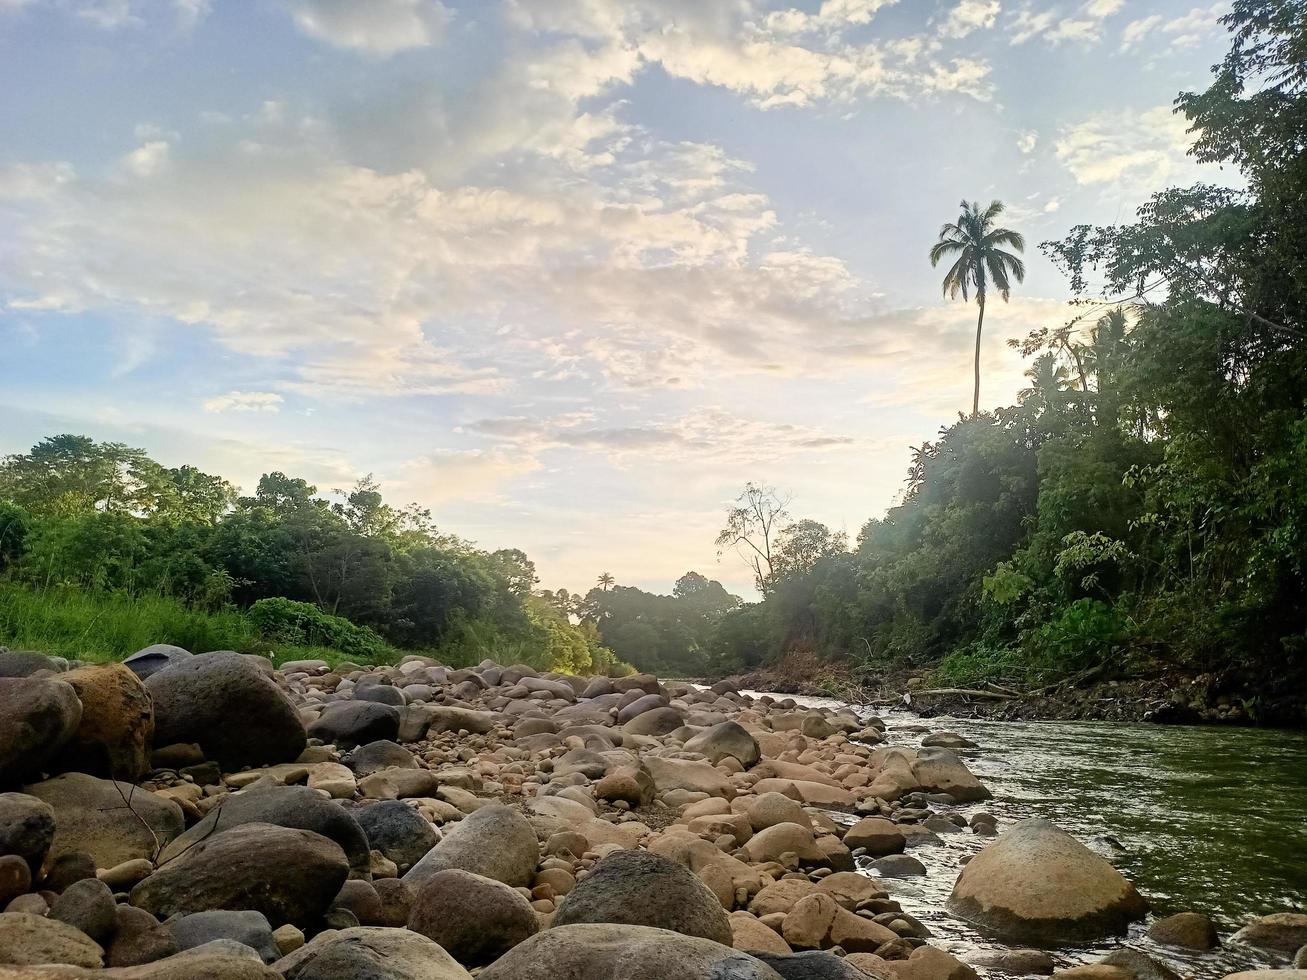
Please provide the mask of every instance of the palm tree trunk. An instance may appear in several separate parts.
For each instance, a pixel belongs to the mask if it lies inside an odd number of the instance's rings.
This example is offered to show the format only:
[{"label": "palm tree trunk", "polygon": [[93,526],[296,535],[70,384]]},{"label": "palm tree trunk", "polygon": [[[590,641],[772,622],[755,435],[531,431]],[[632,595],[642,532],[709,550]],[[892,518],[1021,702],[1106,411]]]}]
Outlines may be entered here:
[{"label": "palm tree trunk", "polygon": [[985,297],[983,291],[978,294],[979,312],[976,336],[974,367],[973,417],[978,416],[978,411],[980,387],[980,368],[981,340],[985,306]]}]

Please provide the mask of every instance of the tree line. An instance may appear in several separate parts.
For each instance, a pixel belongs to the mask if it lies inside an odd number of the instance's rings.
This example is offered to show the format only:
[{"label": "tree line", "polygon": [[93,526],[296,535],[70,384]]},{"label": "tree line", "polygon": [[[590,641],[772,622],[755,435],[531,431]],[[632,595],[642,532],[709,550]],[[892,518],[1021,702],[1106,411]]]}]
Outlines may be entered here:
[{"label": "tree line", "polygon": [[[1307,188],[1307,4],[1299,0],[1237,0],[1225,20],[1233,43],[1207,91],[1179,95],[1176,106],[1192,126],[1194,157],[1238,171],[1242,189],[1200,184],[1155,192],[1129,225],[1079,226],[1039,247],[1067,276],[1075,298],[1067,322],[1010,342],[1032,360],[1017,404],[962,417],[913,450],[904,489],[883,518],[868,520],[850,546],[826,529],[789,522],[789,500],[767,487],[748,486],[717,543],[745,554],[762,599],[724,614],[715,658],[748,666],[790,649],[814,650],[878,671],[888,664],[929,665],[952,680],[1024,682],[1137,668],[1245,672],[1260,679],[1267,694],[1301,684],[1307,668]],[[970,291],[982,305],[987,287],[1005,294],[1023,276],[1020,261],[996,246],[1024,247],[1019,235],[995,225],[1002,208],[964,204],[960,219],[944,227],[930,260],[955,259],[944,280],[945,295]],[[786,534],[809,541],[798,564],[772,560]]]}]

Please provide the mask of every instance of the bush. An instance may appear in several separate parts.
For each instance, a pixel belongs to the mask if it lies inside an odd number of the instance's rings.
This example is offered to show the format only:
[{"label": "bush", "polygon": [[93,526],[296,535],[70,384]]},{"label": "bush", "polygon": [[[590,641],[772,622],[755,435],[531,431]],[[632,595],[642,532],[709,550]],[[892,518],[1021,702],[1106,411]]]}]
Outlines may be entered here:
[{"label": "bush", "polygon": [[329,647],[352,657],[374,660],[386,657],[388,650],[386,642],[373,630],[355,625],[345,618],[328,614],[311,604],[278,597],[257,600],[245,614],[260,636],[266,640],[299,646]]}]

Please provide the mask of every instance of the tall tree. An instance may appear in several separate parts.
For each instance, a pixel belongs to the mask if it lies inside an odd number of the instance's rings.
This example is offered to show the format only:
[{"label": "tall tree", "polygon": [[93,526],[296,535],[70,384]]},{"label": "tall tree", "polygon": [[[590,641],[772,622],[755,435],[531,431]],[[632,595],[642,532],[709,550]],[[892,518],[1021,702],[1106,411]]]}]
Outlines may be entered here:
[{"label": "tall tree", "polygon": [[602,591],[608,591],[615,583],[615,577],[610,573],[605,571],[598,576],[597,583]]},{"label": "tall tree", "polygon": [[954,300],[960,294],[965,302],[973,291],[979,308],[976,336],[974,370],[973,417],[979,412],[981,338],[987,296],[991,285],[1005,302],[1009,300],[1012,281],[1023,282],[1025,270],[1023,261],[1004,247],[1009,247],[1018,252],[1024,252],[1024,238],[1020,233],[993,224],[1006,208],[1000,201],[994,200],[982,211],[978,203],[962,200],[958,220],[942,225],[937,243],[930,249],[930,260],[933,268],[945,259],[956,258],[942,282],[943,295]]},{"label": "tall tree", "polygon": [[777,535],[789,520],[788,508],[791,496],[779,494],[775,488],[749,482],[736,500],[736,505],[728,511],[726,525],[716,538],[719,559],[727,549],[734,549],[754,573],[756,587],[764,594],[775,573]]}]

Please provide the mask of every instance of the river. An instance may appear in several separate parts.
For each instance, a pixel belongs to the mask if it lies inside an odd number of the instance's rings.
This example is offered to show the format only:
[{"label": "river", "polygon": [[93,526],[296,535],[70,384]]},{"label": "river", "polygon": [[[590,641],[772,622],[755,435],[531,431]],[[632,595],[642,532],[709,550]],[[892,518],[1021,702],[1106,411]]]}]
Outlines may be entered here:
[{"label": "river", "polygon": [[[1016,819],[1045,816],[1104,856],[1135,882],[1159,916],[1189,910],[1210,914],[1224,939],[1253,917],[1279,911],[1307,911],[1307,733],[1267,729],[1068,722],[1005,722],[947,718],[924,719],[891,711],[877,715],[887,722],[887,743],[916,747],[925,731],[955,731],[981,747],[958,752],[994,795],[992,800],[959,808],[964,815],[983,809],[1000,817],[999,831]],[[932,942],[960,956],[1001,946],[943,910],[963,857],[979,850],[991,840],[960,832],[911,850],[929,869],[925,878],[884,880],[887,891],[934,932]],[[1150,942],[1141,923],[1123,940],[1189,977],[1220,977],[1235,970],[1287,964],[1243,945],[1227,944],[1215,953],[1192,955]],[[1057,950],[1055,954],[1067,963],[1091,962],[1121,943],[1115,939],[1097,946]],[[798,698],[800,702],[836,706],[838,702]]]}]

